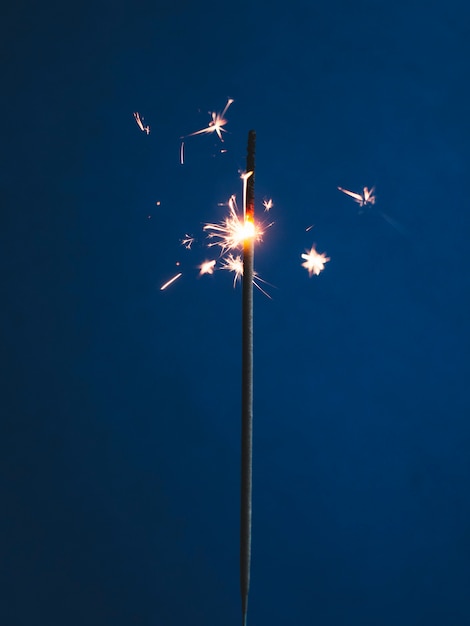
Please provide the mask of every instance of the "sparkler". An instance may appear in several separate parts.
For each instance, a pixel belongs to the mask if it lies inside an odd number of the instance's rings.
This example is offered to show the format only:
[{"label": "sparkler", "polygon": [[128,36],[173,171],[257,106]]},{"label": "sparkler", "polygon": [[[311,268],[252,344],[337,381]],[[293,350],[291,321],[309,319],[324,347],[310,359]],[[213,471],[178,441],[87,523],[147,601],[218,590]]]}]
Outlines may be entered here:
[{"label": "sparkler", "polygon": [[148,135],[149,135],[150,131],[150,127],[148,125],[144,127],[143,122],[144,118],[143,117],[141,118],[138,112],[134,112],[134,117],[140,129]]},{"label": "sparkler", "polygon": [[246,626],[250,577],[251,553],[252,497],[252,460],[253,416],[253,288],[254,266],[254,243],[256,231],[254,220],[254,185],[256,132],[252,130],[248,135],[247,158],[247,172],[251,172],[250,176],[244,179],[246,187],[244,210],[244,222],[246,233],[243,243],[243,290],[242,313],[242,422],[241,445],[241,507],[240,530],[240,581],[242,608],[242,624]]},{"label": "sparkler", "polygon": [[233,99],[228,99],[226,105],[221,113],[211,112],[209,113],[212,118],[207,127],[192,133],[187,136],[194,136],[200,134],[209,134],[214,132],[218,135],[219,139],[223,142],[222,132],[227,132],[223,127],[228,123],[224,116],[230,106],[234,101]]}]

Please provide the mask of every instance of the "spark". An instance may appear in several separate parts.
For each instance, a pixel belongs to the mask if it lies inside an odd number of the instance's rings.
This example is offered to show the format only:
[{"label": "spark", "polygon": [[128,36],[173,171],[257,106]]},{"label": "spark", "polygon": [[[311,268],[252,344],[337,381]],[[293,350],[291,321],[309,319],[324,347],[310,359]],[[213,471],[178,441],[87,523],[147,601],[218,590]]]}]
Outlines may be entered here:
[{"label": "spark", "polygon": [[306,250],[306,254],[302,254],[301,257],[306,262],[302,263],[302,267],[304,267],[308,270],[310,278],[313,274],[318,275],[324,268],[326,262],[330,261],[330,257],[326,257],[324,253],[320,254],[316,251],[313,245],[310,251]]},{"label": "spark", "polygon": [[246,216],[246,200],[247,184],[247,180],[253,175],[253,171],[248,171],[250,172],[243,172],[240,177],[243,181],[243,213],[244,219]]},{"label": "spark", "polygon": [[370,190],[366,187],[363,188],[363,193],[361,194],[355,193],[339,187],[337,189],[353,198],[361,207],[371,204],[371,205],[375,204],[376,197],[373,194],[375,190],[375,187],[372,187]]},{"label": "spark", "polygon": [[137,124],[138,124],[139,128],[148,135],[149,135],[150,131],[150,127],[148,125],[144,127],[143,122],[144,118],[143,117],[141,118],[138,112],[134,112],[133,114]]},{"label": "spark", "polygon": [[266,200],[267,199],[263,200],[264,211],[268,213],[273,206],[273,202],[272,199]]},{"label": "spark", "polygon": [[209,134],[214,132],[218,135],[219,139],[223,142],[222,132],[227,132],[223,127],[228,123],[224,116],[229,107],[235,100],[229,98],[225,107],[221,113],[209,112],[212,118],[207,127],[192,133],[187,136],[192,136],[200,134]]},{"label": "spark", "polygon": [[208,232],[208,238],[216,238],[217,240],[207,245],[211,246],[218,245],[221,247],[221,256],[228,251],[239,247],[246,238],[253,238],[257,241],[261,240],[263,233],[254,223],[249,220],[246,221],[239,216],[235,195],[232,195],[228,203],[229,209],[229,213],[221,223],[208,223],[204,225],[203,230]]},{"label": "spark", "polygon": [[184,163],[184,141],[181,142],[180,151],[180,164],[183,165]]},{"label": "spark", "polygon": [[243,263],[241,255],[234,256],[230,253],[222,262],[219,269],[223,269],[234,272],[234,280],[233,284],[234,288],[238,280],[240,280],[243,275]]},{"label": "spark", "polygon": [[181,272],[177,274],[160,287],[160,290],[164,290],[174,282],[182,276],[182,272]]},{"label": "spark", "polygon": [[156,206],[160,206],[161,205],[161,201],[156,201]]},{"label": "spark", "polygon": [[194,243],[195,240],[196,239],[188,234],[185,234],[184,238],[182,239],[181,240],[181,245],[183,245],[186,249],[190,250],[193,243]]},{"label": "spark", "polygon": [[[363,188],[363,194],[357,194],[353,192],[348,191],[340,187],[338,187],[339,190],[348,195],[354,198],[354,199],[361,207],[369,205],[374,205],[376,201],[376,198],[373,194],[376,187],[372,187],[370,190],[366,187]],[[409,237],[409,234],[405,227],[404,227],[396,220],[391,217],[387,214],[380,210],[377,210],[378,214],[393,227],[399,232],[406,237]]]},{"label": "spark", "polygon": [[[243,277],[243,261],[241,255],[234,256],[230,253],[221,261],[220,269],[223,269],[234,272],[234,277],[233,286],[235,287],[237,282]],[[258,274],[254,271],[253,285],[259,289],[262,293],[270,299],[272,299],[270,295],[265,291],[261,287],[256,281],[260,281],[264,283],[267,282],[260,278]]]},{"label": "spark", "polygon": [[213,274],[214,272],[215,267],[216,263],[216,260],[210,260],[202,263],[199,267],[200,271],[200,275],[209,274]]},{"label": "spark", "polygon": [[314,227],[314,224],[311,225],[305,229],[307,233],[308,232]]}]

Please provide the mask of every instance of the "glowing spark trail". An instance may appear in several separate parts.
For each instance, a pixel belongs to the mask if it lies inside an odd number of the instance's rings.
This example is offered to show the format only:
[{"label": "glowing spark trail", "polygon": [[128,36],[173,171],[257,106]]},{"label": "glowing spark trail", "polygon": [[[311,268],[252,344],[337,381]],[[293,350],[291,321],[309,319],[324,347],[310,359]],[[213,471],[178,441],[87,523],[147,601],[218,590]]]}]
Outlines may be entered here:
[{"label": "glowing spark trail", "polygon": [[184,141],[181,142],[180,151],[180,164],[183,165],[184,163]]},{"label": "glowing spark trail", "polygon": [[208,127],[197,131],[190,134],[187,136],[194,136],[200,134],[209,134],[214,132],[218,135],[219,139],[223,142],[222,132],[227,132],[223,127],[228,123],[224,116],[229,107],[235,100],[229,98],[225,107],[221,113],[212,112],[208,113],[211,115],[212,119],[209,123]]},{"label": "glowing spark trail", "polygon": [[138,112],[134,112],[134,117],[140,129],[148,135],[149,135],[150,131],[150,127],[148,125],[144,127],[143,122],[144,118],[143,117],[141,118]]},{"label": "glowing spark trail", "polygon": [[366,187],[363,188],[363,194],[360,194],[349,191],[340,187],[337,189],[353,198],[361,207],[371,204],[371,205],[375,204],[376,199],[374,195],[375,188],[373,186],[370,190]]},{"label": "glowing spark trail", "polygon": [[160,288],[160,290],[164,290],[174,282],[182,276],[182,273],[180,272],[173,277],[163,285]]},{"label": "glowing spark trail", "polygon": [[306,261],[301,265],[308,270],[310,278],[313,274],[318,275],[324,268],[326,262],[330,261],[330,257],[326,257],[324,253],[320,254],[316,252],[316,251],[313,245],[310,251],[306,250],[306,254],[301,254],[301,258]]}]

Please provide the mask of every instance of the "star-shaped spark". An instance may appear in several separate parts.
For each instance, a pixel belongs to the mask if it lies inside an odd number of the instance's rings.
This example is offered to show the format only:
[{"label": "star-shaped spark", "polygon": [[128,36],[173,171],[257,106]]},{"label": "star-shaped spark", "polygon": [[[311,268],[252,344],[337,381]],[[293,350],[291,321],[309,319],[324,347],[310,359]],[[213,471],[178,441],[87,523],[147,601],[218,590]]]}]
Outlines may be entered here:
[{"label": "star-shaped spark", "polygon": [[306,262],[302,263],[302,267],[304,267],[308,270],[310,278],[314,274],[319,275],[321,271],[325,268],[325,263],[331,260],[324,253],[320,254],[316,251],[314,245],[309,252],[307,249],[306,253],[301,255],[301,258]]},{"label": "star-shaped spark", "polygon": [[217,239],[207,245],[211,246],[218,245],[221,247],[221,256],[230,250],[235,249],[241,245],[245,239],[252,237],[257,241],[261,240],[263,234],[254,223],[239,216],[237,209],[236,198],[232,195],[228,203],[229,209],[229,213],[221,223],[208,223],[204,225],[203,230],[208,232],[208,237]]},{"label": "star-shaped spark", "polygon": [[223,142],[222,132],[228,132],[222,127],[227,124],[227,120],[224,117],[229,107],[235,100],[229,98],[225,107],[221,113],[209,112],[212,118],[207,127],[190,134],[187,136],[192,136],[200,134],[209,134],[214,132],[218,135],[219,139]]},{"label": "star-shaped spark", "polygon": [[268,213],[273,206],[273,201],[272,199],[266,200],[267,199],[263,200],[264,211]]},{"label": "star-shaped spark", "polygon": [[134,117],[140,129],[148,135],[149,135],[150,131],[150,127],[148,125],[144,127],[143,122],[144,118],[143,117],[141,118],[138,112],[134,112]]},{"label": "star-shaped spark", "polygon": [[372,187],[369,191],[368,187],[363,187],[363,193],[361,194],[349,191],[340,187],[337,189],[353,198],[361,207],[368,205],[372,205],[375,204],[376,198],[374,195],[375,187]]},{"label": "star-shaped spark", "polygon": [[209,274],[213,274],[214,272],[215,267],[216,263],[216,260],[209,260],[204,262],[199,266],[200,272],[199,276],[200,275]]}]

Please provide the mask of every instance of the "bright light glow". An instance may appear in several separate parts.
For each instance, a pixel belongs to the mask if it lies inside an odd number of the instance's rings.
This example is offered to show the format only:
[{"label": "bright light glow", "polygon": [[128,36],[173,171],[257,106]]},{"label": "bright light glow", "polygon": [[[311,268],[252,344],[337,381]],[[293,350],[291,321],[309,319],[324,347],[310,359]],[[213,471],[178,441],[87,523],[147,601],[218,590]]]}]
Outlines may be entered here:
[{"label": "bright light glow", "polygon": [[222,132],[227,132],[223,127],[228,123],[224,116],[229,107],[235,100],[229,98],[225,107],[221,113],[209,112],[209,115],[211,115],[212,119],[209,123],[208,127],[202,129],[192,133],[187,136],[192,136],[200,134],[209,134],[214,132],[218,135],[219,139],[223,142]]},{"label": "bright light glow", "polygon": [[326,262],[330,261],[330,257],[326,257],[324,253],[321,254],[317,253],[313,245],[310,251],[306,250],[306,254],[301,254],[301,258],[305,260],[301,267],[305,267],[308,270],[310,278],[313,274],[318,275],[324,268]]},{"label": "bright light glow", "polygon": [[148,125],[144,127],[143,122],[144,118],[143,117],[141,118],[138,112],[134,112],[133,114],[137,124],[138,124],[139,128],[148,135],[149,135],[150,131],[150,127]]},{"label": "bright light glow", "polygon": [[239,215],[235,196],[232,195],[228,203],[229,209],[229,213],[221,223],[208,223],[204,225],[203,229],[208,232],[208,238],[216,240],[208,244],[210,246],[219,245],[221,248],[221,255],[225,254],[227,251],[238,248],[246,239],[253,238],[257,241],[261,240],[263,233],[254,223],[249,220],[243,220]]},{"label": "bright light glow", "polygon": [[343,188],[339,187],[337,189],[353,198],[360,206],[372,205],[375,204],[376,198],[374,195],[375,187],[372,187],[370,190],[366,187],[363,188],[363,193],[361,194],[349,191]]}]

